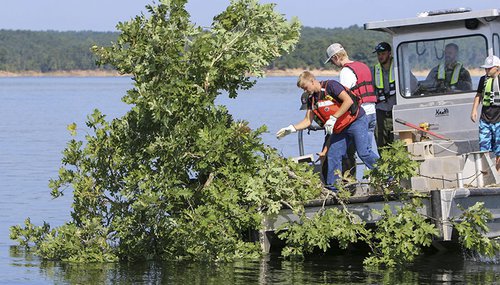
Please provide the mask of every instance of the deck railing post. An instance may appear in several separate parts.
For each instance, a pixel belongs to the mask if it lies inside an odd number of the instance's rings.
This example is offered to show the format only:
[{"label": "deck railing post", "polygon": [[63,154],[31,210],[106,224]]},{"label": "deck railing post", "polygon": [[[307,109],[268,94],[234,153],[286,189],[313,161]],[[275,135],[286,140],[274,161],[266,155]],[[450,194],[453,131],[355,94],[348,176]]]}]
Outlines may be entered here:
[{"label": "deck railing post", "polygon": [[475,166],[475,170],[477,177],[477,187],[483,187],[484,185],[483,171],[481,158],[484,153],[474,152],[473,154]]},{"label": "deck railing post", "polygon": [[444,236],[443,227],[442,211],[441,198],[440,191],[438,190],[433,190],[430,192],[431,204],[431,211],[432,217],[434,220],[435,225],[439,232],[439,238],[442,240]]}]

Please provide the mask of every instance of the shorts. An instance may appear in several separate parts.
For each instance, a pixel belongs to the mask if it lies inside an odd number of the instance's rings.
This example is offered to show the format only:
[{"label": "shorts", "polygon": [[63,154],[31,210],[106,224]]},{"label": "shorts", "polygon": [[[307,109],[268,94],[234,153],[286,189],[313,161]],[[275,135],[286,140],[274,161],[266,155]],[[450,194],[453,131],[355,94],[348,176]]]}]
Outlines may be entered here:
[{"label": "shorts", "polygon": [[493,151],[496,156],[500,156],[500,123],[488,123],[480,119],[479,126],[479,145],[481,151]]}]

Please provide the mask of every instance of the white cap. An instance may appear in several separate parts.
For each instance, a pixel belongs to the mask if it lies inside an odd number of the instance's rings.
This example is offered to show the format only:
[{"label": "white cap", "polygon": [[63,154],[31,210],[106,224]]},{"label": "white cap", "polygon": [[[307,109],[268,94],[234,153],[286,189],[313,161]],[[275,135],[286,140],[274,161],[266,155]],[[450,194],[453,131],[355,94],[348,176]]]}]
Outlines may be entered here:
[{"label": "white cap", "polygon": [[497,56],[491,55],[493,56],[488,56],[485,60],[484,65],[480,66],[483,68],[489,68],[496,67],[494,66],[500,67],[500,60]]},{"label": "white cap", "polygon": [[326,53],[327,51],[327,60],[323,63],[325,64],[329,62],[332,56],[333,56],[339,52],[344,50],[343,46],[342,45],[338,43],[333,43],[335,44],[332,44],[328,47]]}]

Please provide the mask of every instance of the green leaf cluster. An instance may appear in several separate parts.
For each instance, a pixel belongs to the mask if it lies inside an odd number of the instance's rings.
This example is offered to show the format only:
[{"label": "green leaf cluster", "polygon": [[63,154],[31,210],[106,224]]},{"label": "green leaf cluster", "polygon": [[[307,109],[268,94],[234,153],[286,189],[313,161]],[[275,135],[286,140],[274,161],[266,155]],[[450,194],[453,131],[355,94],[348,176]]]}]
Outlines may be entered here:
[{"label": "green leaf cluster", "polygon": [[332,241],[336,241],[341,249],[345,249],[348,245],[362,241],[369,242],[372,235],[371,231],[366,228],[364,222],[360,221],[349,211],[332,208],[316,214],[310,218],[303,216],[301,218],[301,223],[284,224],[280,230],[279,238],[286,240],[286,245],[281,254],[286,257],[302,257],[313,252],[316,248],[326,252],[331,246]]},{"label": "green leaf cluster", "polygon": [[466,209],[460,207],[462,214],[455,220],[451,222],[459,235],[459,241],[464,248],[470,252],[475,252],[490,257],[492,257],[496,255],[500,249],[500,245],[497,240],[493,240],[484,235],[488,233],[489,229],[486,223],[493,219],[493,215],[485,207],[483,202],[477,202],[476,204]]},{"label": "green leaf cluster", "polygon": [[369,266],[385,266],[392,267],[405,265],[414,261],[415,257],[421,253],[422,247],[429,247],[434,237],[438,235],[438,231],[434,225],[418,212],[418,209],[422,207],[422,200],[419,198],[413,198],[401,207],[393,210],[389,205],[385,205],[381,213],[382,219],[377,224],[377,231],[375,235],[376,250],[363,262]]},{"label": "green leaf cluster", "polygon": [[21,245],[26,247],[35,246],[36,250],[35,252],[46,259],[53,260],[59,260],[73,262],[113,262],[118,260],[106,238],[106,230],[102,225],[98,219],[87,220],[81,226],[77,226],[73,223],[68,223],[56,229],[51,230],[49,224],[45,223],[40,227],[33,225],[28,217],[24,227],[16,226],[11,227],[11,231],[10,238],[19,241]]},{"label": "green leaf cluster", "polygon": [[367,174],[370,178],[370,184],[374,190],[385,195],[393,194],[400,196],[410,192],[405,185],[410,185],[407,182],[410,178],[416,176],[418,167],[418,162],[410,159],[410,155],[403,141],[395,140],[390,146],[382,148],[380,152],[381,156],[377,163],[377,167],[367,171]]}]

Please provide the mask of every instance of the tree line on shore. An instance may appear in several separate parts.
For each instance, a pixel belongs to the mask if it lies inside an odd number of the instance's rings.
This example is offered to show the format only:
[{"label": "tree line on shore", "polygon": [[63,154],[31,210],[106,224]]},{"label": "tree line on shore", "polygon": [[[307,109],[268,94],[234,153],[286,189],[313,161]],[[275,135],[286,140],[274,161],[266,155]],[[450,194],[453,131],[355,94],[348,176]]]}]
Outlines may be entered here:
[{"label": "tree line on shore", "polygon": [[24,72],[26,71],[47,72],[77,70],[91,70],[98,69],[96,62],[96,57],[90,49],[94,45],[105,46],[109,46],[112,42],[117,40],[118,32],[71,31],[66,32],[48,31],[9,30],[0,30],[0,70],[10,72]]},{"label": "tree line on shore", "polygon": [[[38,72],[47,72],[77,70],[92,70],[100,68],[96,63],[97,58],[90,49],[93,45],[102,46],[110,46],[112,42],[116,42],[119,32],[71,31],[62,32],[51,31],[5,30],[3,28],[0,32],[0,71],[15,72],[33,71]],[[367,31],[357,25],[346,28],[337,28],[331,29],[312,27],[302,27],[300,40],[292,52],[277,59],[267,68],[272,69],[317,69],[324,68],[325,50],[332,42],[339,42],[343,44],[352,58],[371,64],[375,64],[376,58],[372,53],[373,48],[378,42],[390,40],[389,36],[380,32]],[[105,65],[104,69],[113,69]]]},{"label": "tree line on shore", "polygon": [[[110,65],[98,66],[96,62],[97,58],[91,50],[91,46],[109,46],[118,39],[119,32],[71,31],[64,32],[50,31],[0,30],[0,71],[11,72],[38,72],[43,73],[50,72],[82,70],[86,71],[101,70],[115,70]],[[276,59],[268,66],[266,70],[311,69],[317,69],[332,68],[332,65],[325,65],[326,49],[331,43],[340,42],[346,49],[351,59],[361,61],[371,66],[377,63],[377,58],[373,51],[374,47],[381,41],[391,42],[391,38],[387,33],[365,30],[361,26],[354,25],[347,28],[333,28],[301,27],[299,40],[294,50]],[[467,55],[472,62],[482,62],[482,55],[477,55],[478,48],[469,43],[461,46],[462,53]],[[434,65],[435,58],[429,57],[418,58],[418,64],[416,68]]]}]

